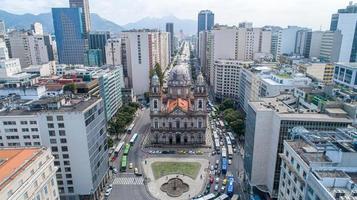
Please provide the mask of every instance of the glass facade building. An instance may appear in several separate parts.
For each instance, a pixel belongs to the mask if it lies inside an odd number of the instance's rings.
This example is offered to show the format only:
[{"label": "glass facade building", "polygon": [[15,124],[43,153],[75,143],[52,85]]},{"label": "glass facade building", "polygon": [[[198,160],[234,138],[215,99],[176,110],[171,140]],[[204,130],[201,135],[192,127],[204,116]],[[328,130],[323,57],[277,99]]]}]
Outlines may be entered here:
[{"label": "glass facade building", "polygon": [[199,12],[198,17],[198,34],[201,31],[208,30],[212,30],[214,25],[214,13],[212,11],[208,10],[203,10]]},{"label": "glass facade building", "polygon": [[105,45],[106,45],[108,39],[110,39],[110,32],[90,32],[89,35],[89,49],[92,50],[100,50],[101,54],[101,59],[103,59],[99,62],[103,63],[106,63]]},{"label": "glass facade building", "polygon": [[81,15],[82,9],[80,8],[52,8],[52,12],[54,28],[56,38],[58,57],[60,64],[84,64],[84,35],[82,23],[82,19]]}]

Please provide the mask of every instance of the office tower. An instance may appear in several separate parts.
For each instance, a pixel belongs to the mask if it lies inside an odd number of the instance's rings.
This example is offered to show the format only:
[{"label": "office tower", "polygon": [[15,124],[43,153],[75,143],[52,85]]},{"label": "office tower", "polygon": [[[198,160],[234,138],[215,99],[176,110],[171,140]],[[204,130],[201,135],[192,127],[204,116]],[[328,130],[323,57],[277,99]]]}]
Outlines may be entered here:
[{"label": "office tower", "polygon": [[0,158],[1,162],[0,169],[1,175],[0,180],[1,184],[0,191],[0,199],[59,199],[59,196],[56,178],[56,172],[58,168],[54,166],[54,159],[49,149],[37,147],[14,147],[10,148],[0,148]]},{"label": "office tower", "polygon": [[313,31],[311,34],[311,39],[309,55],[310,58],[319,58],[320,56],[320,51],[321,47],[322,39],[324,32],[322,31]]},{"label": "office tower", "polygon": [[278,194],[280,175],[280,168],[282,159],[278,156],[283,152],[283,146],[284,140],[288,139],[289,134],[294,127],[299,126],[305,127],[308,130],[314,130],[331,131],[337,128],[345,128],[352,123],[352,120],[345,111],[339,108],[332,108],[320,113],[313,112],[309,109],[304,109],[303,106],[295,105],[295,103],[299,104],[297,98],[291,95],[287,94],[269,98],[262,98],[259,100],[249,102],[246,118],[244,153],[244,167],[249,188],[256,189],[262,193],[266,193],[270,198],[277,198]]},{"label": "office tower", "polygon": [[240,22],[238,26],[240,28],[253,28],[253,23],[251,22]]},{"label": "office tower", "polygon": [[89,35],[89,49],[94,50],[100,50],[102,61],[101,59],[101,63],[106,63],[106,59],[105,46],[107,42],[107,41],[110,37],[110,32],[106,31],[102,31],[104,32],[90,32]]},{"label": "office tower", "polygon": [[44,37],[44,41],[47,51],[49,61],[55,61],[56,49],[56,45],[54,39],[53,40],[52,35],[46,34],[42,37]]},{"label": "office tower", "polygon": [[294,53],[298,55],[304,56],[305,58],[309,58],[310,49],[311,45],[312,35],[312,31],[309,29],[305,29],[297,31],[296,36],[295,48],[295,52]]},{"label": "office tower", "polygon": [[42,24],[38,22],[34,22],[36,23],[31,24],[31,29],[33,33],[33,34],[40,35],[44,35],[43,28]]},{"label": "office tower", "polygon": [[56,38],[56,42],[58,54],[58,59],[60,64],[84,64],[85,42],[83,37],[84,33],[82,26],[82,15],[81,8],[53,8],[52,11],[53,21],[55,34]]},{"label": "office tower", "polygon": [[170,55],[173,56],[175,51],[175,47],[174,34],[174,23],[166,23],[166,32],[170,33],[169,39]]},{"label": "office tower", "polygon": [[91,22],[89,6],[89,1],[87,0],[69,0],[70,9],[71,8],[81,8],[82,10],[82,14],[81,12],[82,19],[81,21],[83,29],[83,33],[86,35],[90,32],[91,28]]},{"label": "office tower", "polygon": [[199,12],[198,17],[198,29],[197,33],[199,33],[201,31],[208,30],[212,30],[214,25],[214,13],[212,11],[208,10],[203,10]]},{"label": "office tower", "polygon": [[122,59],[125,59],[127,63],[128,81],[128,87],[133,88],[135,95],[142,95],[148,91],[150,82],[149,77],[149,72],[156,64],[160,64],[162,71],[163,71],[167,68],[169,61],[169,34],[165,32],[161,32],[156,30],[135,30],[131,31],[122,32],[121,35],[122,41],[125,45],[125,51],[124,49],[125,56],[122,56]]},{"label": "office tower", "polygon": [[109,160],[108,156],[107,135],[104,103],[102,99],[94,97],[82,96],[77,96],[70,98],[61,96],[45,98],[26,104],[21,104],[19,110],[10,108],[5,111],[0,112],[0,120],[2,123],[0,127],[0,142],[6,147],[35,146],[44,146],[50,150],[55,159],[54,164],[58,168],[56,175],[59,193],[62,198],[85,199],[98,199],[102,188],[108,180]]},{"label": "office tower", "polygon": [[334,62],[338,62],[340,54],[341,48],[341,44],[343,36],[342,37],[341,31],[337,30],[339,31],[326,31],[323,33],[321,41],[320,56],[319,56],[321,61],[323,62],[327,62],[331,63]]},{"label": "office tower", "polygon": [[208,71],[207,54],[208,48],[207,50],[208,38],[208,31],[201,31],[198,36],[198,41],[197,45],[199,45],[198,50],[198,56],[200,63],[201,71],[204,76],[206,79],[206,81],[208,81],[207,76]]},{"label": "office tower", "polygon": [[330,29],[330,31],[333,31],[340,30],[343,37],[341,43],[341,50],[339,54],[338,62],[357,62],[357,4],[352,4],[352,2],[350,2],[349,6],[346,7],[348,8],[338,10],[338,13],[332,15]]},{"label": "office tower", "polygon": [[47,52],[47,48],[45,44],[43,35],[38,35],[25,31],[19,31],[15,30],[8,34],[8,41],[10,48],[12,58],[19,58],[22,67],[24,68],[33,65],[41,64],[46,63],[49,61]]},{"label": "office tower", "polygon": [[277,56],[284,54],[293,54],[295,51],[295,47],[297,39],[297,32],[301,30],[303,30],[305,29],[300,27],[294,26],[288,26],[288,28],[283,29],[279,31],[278,41],[277,50]]},{"label": "office tower", "polygon": [[280,156],[282,160],[279,189],[278,200],[311,199],[331,200],[340,199],[354,199],[357,194],[356,190],[354,186],[357,182],[357,161],[357,148],[353,138],[357,138],[357,130],[352,128],[346,129],[339,129],[331,131],[310,131],[302,127],[296,127],[292,129],[288,140],[284,141],[284,147]]},{"label": "office tower", "polygon": [[86,51],[85,56],[85,60],[84,65],[89,66],[99,67],[103,65],[104,64],[103,62],[102,51],[99,49],[90,49]]}]

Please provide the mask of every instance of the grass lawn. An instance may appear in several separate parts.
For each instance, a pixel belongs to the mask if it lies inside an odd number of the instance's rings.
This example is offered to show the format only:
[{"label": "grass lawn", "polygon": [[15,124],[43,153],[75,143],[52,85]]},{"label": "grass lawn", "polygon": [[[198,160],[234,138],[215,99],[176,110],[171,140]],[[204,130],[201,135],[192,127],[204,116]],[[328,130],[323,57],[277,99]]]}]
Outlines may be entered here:
[{"label": "grass lawn", "polygon": [[174,174],[183,174],[190,177],[194,179],[196,179],[198,173],[201,167],[201,164],[197,162],[155,162],[151,164],[151,167],[153,171],[155,179],[157,179],[167,175]]}]

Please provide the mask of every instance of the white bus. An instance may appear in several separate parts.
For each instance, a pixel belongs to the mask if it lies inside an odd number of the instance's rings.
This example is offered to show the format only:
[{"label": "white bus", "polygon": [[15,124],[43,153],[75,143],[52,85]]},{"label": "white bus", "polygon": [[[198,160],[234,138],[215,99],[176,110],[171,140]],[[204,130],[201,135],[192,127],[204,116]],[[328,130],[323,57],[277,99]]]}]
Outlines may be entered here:
[{"label": "white bus", "polygon": [[231,145],[232,144],[229,136],[226,136],[226,139],[227,145]]},{"label": "white bus", "polygon": [[204,196],[196,199],[197,200],[211,200],[215,198],[217,196],[213,193],[211,193],[209,194]]},{"label": "white bus", "polygon": [[229,132],[227,133],[231,141],[231,143],[235,144],[233,143],[237,142],[235,141],[235,137],[234,137],[232,132]]},{"label": "white bus", "polygon": [[130,140],[130,145],[133,146],[138,136],[138,133],[135,133]]},{"label": "white bus", "polygon": [[227,145],[228,156],[231,160],[233,157],[233,150],[232,145]]},{"label": "white bus", "polygon": [[230,197],[226,194],[223,194],[214,199],[215,200],[225,200],[229,198]]},{"label": "white bus", "polygon": [[215,140],[215,146],[216,150],[219,150],[220,148],[220,143],[219,139],[215,139],[214,142]]},{"label": "white bus", "polygon": [[222,157],[222,158],[226,158],[227,156],[227,152],[225,147],[222,147],[222,153],[221,151]]},{"label": "white bus", "polygon": [[131,124],[130,125],[127,129],[127,133],[130,134],[131,134],[133,128],[135,124],[134,123],[134,122]]},{"label": "white bus", "polygon": [[119,153],[123,147],[124,146],[124,142],[119,142],[119,143],[115,149],[114,151],[114,155],[117,156],[119,155]]}]

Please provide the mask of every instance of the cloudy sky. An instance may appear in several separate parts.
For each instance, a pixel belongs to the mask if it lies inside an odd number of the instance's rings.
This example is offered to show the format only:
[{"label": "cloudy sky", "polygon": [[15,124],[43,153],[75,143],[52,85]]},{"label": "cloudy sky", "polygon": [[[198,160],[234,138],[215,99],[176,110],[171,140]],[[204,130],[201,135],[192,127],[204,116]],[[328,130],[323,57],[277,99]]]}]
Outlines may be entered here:
[{"label": "cloudy sky", "polygon": [[[242,21],[249,21],[253,22],[255,26],[272,25],[278,25],[282,26],[293,25],[297,25],[309,27],[315,29],[327,29],[329,26],[331,14],[336,12],[338,8],[345,8],[348,4],[349,0],[89,0],[91,12],[93,12],[120,25],[136,21],[144,17],[159,17],[171,15],[184,19],[196,19],[198,11],[204,9],[211,9],[215,14],[216,23],[234,25]],[[1,9],[18,14],[31,13],[36,14],[46,12],[50,12],[51,7],[68,7],[68,0],[0,0]]]}]

